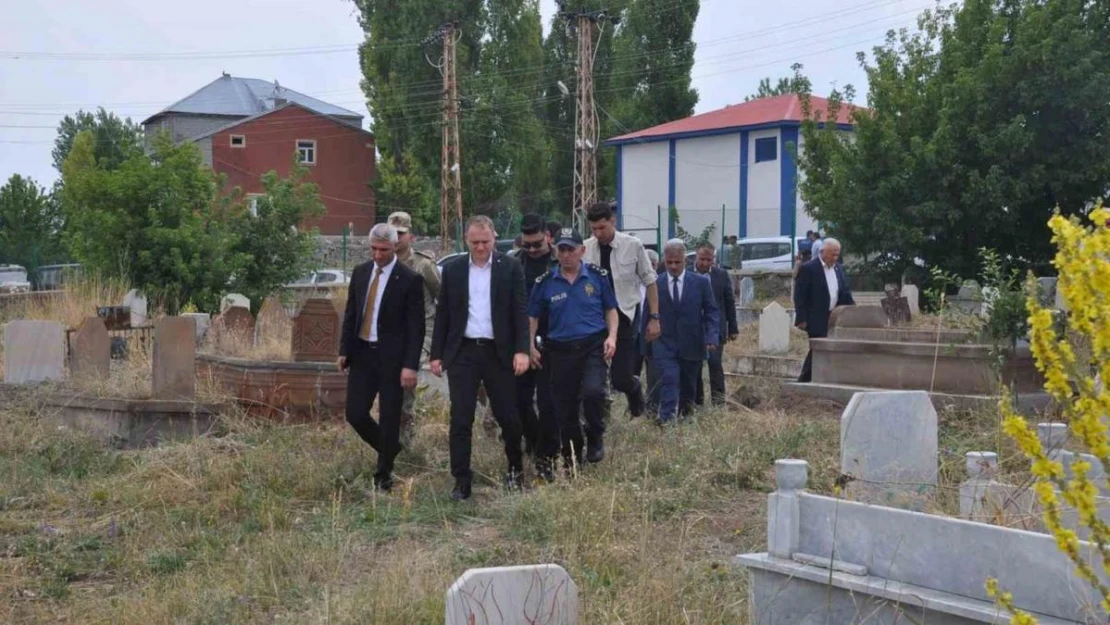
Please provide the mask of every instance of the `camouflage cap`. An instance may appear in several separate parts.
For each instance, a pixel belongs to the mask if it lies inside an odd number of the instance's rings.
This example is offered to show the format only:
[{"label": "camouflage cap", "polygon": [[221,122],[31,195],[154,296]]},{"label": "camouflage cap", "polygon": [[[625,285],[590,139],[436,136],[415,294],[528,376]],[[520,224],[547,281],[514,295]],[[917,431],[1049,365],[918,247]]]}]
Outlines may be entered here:
[{"label": "camouflage cap", "polygon": [[399,211],[390,214],[387,220],[387,223],[400,233],[404,234],[411,230],[411,216],[406,212]]}]

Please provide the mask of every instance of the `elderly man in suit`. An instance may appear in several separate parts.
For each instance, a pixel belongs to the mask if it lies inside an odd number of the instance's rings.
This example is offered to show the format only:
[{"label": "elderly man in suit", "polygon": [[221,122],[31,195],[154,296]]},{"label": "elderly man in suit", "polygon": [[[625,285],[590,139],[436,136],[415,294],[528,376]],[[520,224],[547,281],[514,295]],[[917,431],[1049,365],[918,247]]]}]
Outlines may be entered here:
[{"label": "elderly man in suit", "polygon": [[673,421],[678,410],[684,416],[689,414],[694,403],[698,377],[707,352],[719,349],[719,313],[708,277],[686,270],[686,247],[682,239],[672,239],[664,245],[664,263],[667,271],[659,276],[660,337],[650,344],[651,355],[660,371],[660,391],[659,422],[663,424]]},{"label": "elderly man in suit", "polygon": [[[369,233],[372,261],[357,266],[352,274],[343,322],[337,367],[348,374],[346,419],[363,440],[378,452],[378,462],[373,484],[380,490],[389,491],[393,485],[392,472],[395,457],[400,449],[399,440],[404,390],[415,388],[425,330],[424,319],[424,281],[418,273],[398,261],[395,252],[398,236],[395,227],[379,223]],[[376,396],[379,401],[379,421],[375,424],[369,413]]]},{"label": "elderly man in suit", "polygon": [[[855,304],[847,277],[842,267],[837,263],[841,250],[841,244],[834,238],[827,238],[822,243],[816,257],[800,266],[797,272],[794,289],[795,325],[806,332],[810,338],[825,338],[828,334],[828,325],[830,313],[835,307]],[[804,361],[798,382],[809,382],[812,378],[812,349]]]},{"label": "elderly man in suit", "polygon": [[[736,307],[730,278],[726,270],[714,265],[715,249],[712,243],[704,242],[697,247],[694,268],[696,272],[709,278],[714,298],[719,310],[719,344],[723,347],[725,343],[734,340],[738,334],[738,327],[736,315]],[[712,402],[717,405],[724,405],[726,390],[723,363],[723,349],[708,351],[708,368]],[[704,405],[704,382],[699,371],[697,382],[696,404]]]},{"label": "elderly man in suit", "polygon": [[433,333],[430,366],[433,374],[439,376],[447,371],[450,402],[449,446],[451,471],[456,483],[450,497],[458,502],[471,497],[472,475],[470,464],[473,423],[479,384],[484,384],[494,416],[501,428],[508,468],[504,484],[509,490],[520,490],[522,465],[521,424],[517,413],[515,377],[528,371],[530,363],[529,323],[526,311],[526,294],[521,263],[495,250],[495,230],[492,222],[486,215],[469,218],[465,232],[470,254],[448,262],[444,268]]}]

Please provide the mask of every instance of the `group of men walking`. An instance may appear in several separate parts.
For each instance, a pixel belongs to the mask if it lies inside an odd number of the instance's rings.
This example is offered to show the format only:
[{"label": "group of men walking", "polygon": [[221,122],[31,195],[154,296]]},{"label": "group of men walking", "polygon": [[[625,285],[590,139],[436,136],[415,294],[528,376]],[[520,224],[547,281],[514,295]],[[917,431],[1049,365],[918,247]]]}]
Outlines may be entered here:
[{"label": "group of men walking", "polygon": [[[423,352],[434,376],[447,376],[450,405],[449,448],[454,500],[469,499],[472,489],[472,433],[479,392],[483,388],[500,431],[507,463],[504,486],[514,491],[521,488],[525,452],[532,456],[538,478],[552,482],[559,464],[572,473],[581,462],[601,462],[605,456],[604,438],[610,407],[608,386],[626,395],[631,417],[643,416],[648,402],[637,371],[646,356],[652,404],[658,406],[658,423],[667,425],[689,412],[701,393],[701,368],[708,355],[718,355],[724,342],[735,336],[735,310],[718,296],[720,281],[712,272],[712,248],[707,250],[708,260],[687,269],[685,243],[672,239],[663,248],[664,270],[660,273],[639,240],[617,230],[612,205],[598,202],[586,211],[593,236],[584,241],[578,232],[532,214],[524,216],[519,250],[507,255],[497,251],[494,223],[486,216],[471,217],[464,234],[469,253],[444,264],[441,277],[429,258],[412,252],[409,215],[396,213],[370,231],[371,261],[356,267],[349,286],[338,366],[348,372],[347,421],[378,454],[375,488],[391,489],[393,460],[402,448],[402,430],[412,426],[412,395]],[[714,377],[711,357],[711,397],[723,398],[723,375]],[[376,423],[368,414],[376,397],[380,409]]]}]

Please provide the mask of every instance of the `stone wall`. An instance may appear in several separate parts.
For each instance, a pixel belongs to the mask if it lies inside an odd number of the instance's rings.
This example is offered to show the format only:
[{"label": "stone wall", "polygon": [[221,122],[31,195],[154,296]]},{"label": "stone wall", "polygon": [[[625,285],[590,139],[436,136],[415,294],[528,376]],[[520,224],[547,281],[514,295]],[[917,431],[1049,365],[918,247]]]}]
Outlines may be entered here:
[{"label": "stone wall", "polygon": [[[314,266],[321,269],[330,268],[343,269],[343,236],[321,235],[316,237],[317,244],[316,251],[313,258]],[[346,240],[347,248],[347,269],[351,270],[359,264],[366,262],[370,259],[368,236],[347,236]],[[418,237],[414,244],[414,248],[438,258],[441,239],[433,237]]]}]

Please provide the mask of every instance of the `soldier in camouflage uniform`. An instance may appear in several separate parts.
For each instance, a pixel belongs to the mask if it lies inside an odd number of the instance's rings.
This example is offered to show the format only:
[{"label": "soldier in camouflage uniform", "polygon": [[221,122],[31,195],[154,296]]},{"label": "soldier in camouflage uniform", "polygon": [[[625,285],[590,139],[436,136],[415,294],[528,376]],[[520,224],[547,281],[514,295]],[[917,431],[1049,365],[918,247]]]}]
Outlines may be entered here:
[{"label": "soldier in camouflage uniform", "polygon": [[[386,221],[399,233],[396,248],[397,259],[422,276],[425,288],[424,304],[425,324],[426,329],[422,353],[421,366],[425,365],[429,356],[437,300],[440,290],[440,275],[433,258],[426,254],[413,250],[411,246],[414,236],[411,225],[411,216],[405,212],[393,212]],[[401,421],[401,437],[404,444],[409,444],[414,433],[414,420],[415,388],[405,390]]]}]

